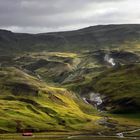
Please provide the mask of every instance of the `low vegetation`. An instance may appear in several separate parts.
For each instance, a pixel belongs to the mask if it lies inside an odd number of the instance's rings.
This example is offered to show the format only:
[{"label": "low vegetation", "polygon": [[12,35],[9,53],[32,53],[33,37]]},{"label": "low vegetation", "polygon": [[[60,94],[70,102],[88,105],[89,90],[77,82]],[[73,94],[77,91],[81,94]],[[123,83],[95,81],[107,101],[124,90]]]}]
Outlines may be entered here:
[{"label": "low vegetation", "polygon": [[40,81],[36,78],[25,73],[15,68],[9,67],[5,68],[1,68],[0,71],[1,94],[0,95],[0,114],[1,112],[0,121],[0,132],[21,132],[26,130],[41,131],[62,131],[87,129],[87,130],[92,128],[86,128],[90,122],[94,124],[89,127],[95,127],[95,121],[99,119],[100,117],[96,115],[94,109],[89,105],[85,104],[72,93],[62,88],[58,88],[47,86],[46,83]]}]

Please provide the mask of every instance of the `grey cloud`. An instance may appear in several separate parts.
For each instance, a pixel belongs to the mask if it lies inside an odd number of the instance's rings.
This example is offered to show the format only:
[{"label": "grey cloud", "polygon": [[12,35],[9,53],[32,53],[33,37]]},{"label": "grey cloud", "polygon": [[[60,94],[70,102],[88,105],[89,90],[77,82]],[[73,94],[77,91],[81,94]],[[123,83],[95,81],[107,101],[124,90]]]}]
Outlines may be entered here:
[{"label": "grey cloud", "polygon": [[[138,5],[136,9],[135,6],[136,5],[140,4],[139,0],[84,0],[31,0],[0,0],[0,28],[4,28],[11,29],[14,31],[21,32],[25,31],[28,32],[39,32],[43,31],[45,32],[49,31],[64,30],[68,30],[78,28],[85,26],[93,25],[97,24],[122,23],[135,21],[133,22],[139,22],[138,16],[133,17],[135,16],[133,15],[139,15]],[[131,13],[130,9],[134,9],[137,11],[135,12]]]}]

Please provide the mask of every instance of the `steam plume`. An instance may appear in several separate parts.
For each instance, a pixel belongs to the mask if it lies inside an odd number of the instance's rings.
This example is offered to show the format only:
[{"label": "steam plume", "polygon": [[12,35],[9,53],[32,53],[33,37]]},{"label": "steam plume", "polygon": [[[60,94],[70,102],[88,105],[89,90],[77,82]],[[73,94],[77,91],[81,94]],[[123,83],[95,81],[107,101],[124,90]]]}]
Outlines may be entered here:
[{"label": "steam plume", "polygon": [[103,101],[102,100],[100,96],[101,95],[97,93],[95,94],[96,93],[91,93],[90,96],[90,100],[95,102],[97,106],[101,104],[102,104]]},{"label": "steam plume", "polygon": [[113,58],[110,57],[109,54],[106,54],[104,58],[104,60],[113,66],[115,66],[116,65]]}]

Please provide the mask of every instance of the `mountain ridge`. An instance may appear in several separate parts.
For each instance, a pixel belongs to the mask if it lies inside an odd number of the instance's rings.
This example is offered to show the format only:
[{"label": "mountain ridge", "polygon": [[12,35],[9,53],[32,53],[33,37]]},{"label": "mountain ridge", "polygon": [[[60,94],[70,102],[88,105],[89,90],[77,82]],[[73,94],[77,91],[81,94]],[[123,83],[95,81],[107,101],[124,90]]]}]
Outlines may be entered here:
[{"label": "mountain ridge", "polygon": [[67,51],[76,52],[89,51],[97,49],[117,48],[120,49],[124,45],[130,49],[131,49],[131,42],[135,45],[139,44],[140,40],[139,41],[140,35],[140,25],[138,24],[126,24],[122,25],[102,25],[89,27],[77,30],[71,31],[60,32],[42,33],[36,34],[16,33],[10,31],[4,30],[0,30],[0,46],[1,54],[3,53],[1,52],[9,53],[9,54],[17,52],[18,53],[28,52],[43,51],[58,51],[69,52]]},{"label": "mountain ridge", "polygon": [[58,31],[46,32],[32,33],[20,32],[16,32],[11,30],[5,29],[7,28],[3,29],[0,29],[0,31],[11,32],[11,33],[20,34],[33,34],[31,35],[43,34],[58,33],[73,32],[82,30],[87,29],[95,28],[100,27],[111,27],[112,25],[112,27],[116,26],[120,27],[118,26],[140,26],[140,24],[104,24],[106,25],[102,24],[97,25],[89,26],[77,29],[73,30]]}]

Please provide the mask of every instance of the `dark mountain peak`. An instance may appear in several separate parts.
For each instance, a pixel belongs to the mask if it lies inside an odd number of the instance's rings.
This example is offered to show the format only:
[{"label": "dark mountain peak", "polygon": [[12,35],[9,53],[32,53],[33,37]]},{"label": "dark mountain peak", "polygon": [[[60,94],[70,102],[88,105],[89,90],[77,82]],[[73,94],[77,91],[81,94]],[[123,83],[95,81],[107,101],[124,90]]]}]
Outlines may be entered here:
[{"label": "dark mountain peak", "polygon": [[0,34],[9,34],[14,33],[12,31],[3,29],[0,29]]}]

